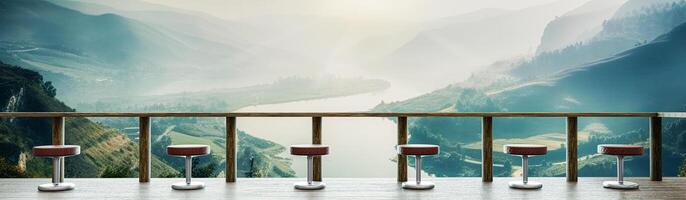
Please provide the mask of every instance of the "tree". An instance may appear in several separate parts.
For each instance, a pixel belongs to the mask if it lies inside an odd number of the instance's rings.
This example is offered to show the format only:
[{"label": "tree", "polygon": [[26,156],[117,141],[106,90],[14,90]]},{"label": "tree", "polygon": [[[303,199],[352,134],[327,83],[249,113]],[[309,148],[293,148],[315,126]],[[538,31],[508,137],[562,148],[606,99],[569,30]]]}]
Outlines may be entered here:
[{"label": "tree", "polygon": [[51,81],[48,81],[42,84],[43,89],[47,94],[47,95],[51,97],[55,97],[57,92],[56,93],[56,88],[53,86]]}]

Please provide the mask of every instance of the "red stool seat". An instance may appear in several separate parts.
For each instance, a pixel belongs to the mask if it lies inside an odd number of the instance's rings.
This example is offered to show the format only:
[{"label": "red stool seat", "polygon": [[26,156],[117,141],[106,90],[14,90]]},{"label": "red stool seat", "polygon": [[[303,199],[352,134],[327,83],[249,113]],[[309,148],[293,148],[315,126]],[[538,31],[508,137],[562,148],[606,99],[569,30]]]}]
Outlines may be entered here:
[{"label": "red stool seat", "polygon": [[439,146],[437,145],[421,144],[406,144],[404,145],[399,145],[397,146],[397,150],[398,154],[405,155],[434,155],[439,153]]},{"label": "red stool seat", "polygon": [[503,146],[503,149],[504,153],[508,154],[519,155],[543,155],[547,153],[547,146],[543,145],[529,144],[508,144]]},{"label": "red stool seat", "polygon": [[310,156],[327,155],[329,152],[329,146],[327,145],[313,144],[301,144],[299,145],[291,145],[290,147],[290,151],[292,155]]},{"label": "red stool seat", "polygon": [[37,146],[33,147],[32,152],[34,156],[49,157],[56,157],[71,156],[80,154],[80,146],[76,145],[45,145],[43,146]]},{"label": "red stool seat", "polygon": [[208,145],[171,145],[167,147],[167,154],[171,155],[182,156],[191,156],[206,155],[210,153],[210,149]]},{"label": "red stool seat", "polygon": [[612,144],[600,144],[602,145],[598,145],[597,150],[598,153],[608,155],[614,155],[631,156],[635,156],[642,155],[643,153],[643,146],[637,145]]}]

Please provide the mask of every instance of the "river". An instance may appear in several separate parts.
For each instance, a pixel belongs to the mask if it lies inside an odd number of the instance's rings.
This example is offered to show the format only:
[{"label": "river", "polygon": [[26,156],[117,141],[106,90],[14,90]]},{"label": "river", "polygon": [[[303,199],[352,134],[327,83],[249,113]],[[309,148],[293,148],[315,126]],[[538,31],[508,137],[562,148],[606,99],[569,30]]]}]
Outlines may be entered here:
[{"label": "river", "polygon": [[[330,154],[322,158],[322,172],[324,177],[396,177],[396,163],[392,161],[396,154],[394,148],[397,142],[396,137],[397,132],[395,122],[385,118],[326,118],[322,118],[322,143],[330,146]],[[383,91],[349,96],[274,104],[252,106],[239,109],[238,112],[342,112],[368,111],[383,101],[387,102],[407,99],[419,95],[420,91],[412,91],[396,85]],[[287,147],[292,144],[311,143],[311,118],[239,118],[237,122],[237,128],[254,136],[269,140]],[[290,156],[287,151],[283,156],[293,159],[292,167],[300,178],[306,175],[306,158],[297,156]],[[413,178],[412,167],[407,175]]]}]

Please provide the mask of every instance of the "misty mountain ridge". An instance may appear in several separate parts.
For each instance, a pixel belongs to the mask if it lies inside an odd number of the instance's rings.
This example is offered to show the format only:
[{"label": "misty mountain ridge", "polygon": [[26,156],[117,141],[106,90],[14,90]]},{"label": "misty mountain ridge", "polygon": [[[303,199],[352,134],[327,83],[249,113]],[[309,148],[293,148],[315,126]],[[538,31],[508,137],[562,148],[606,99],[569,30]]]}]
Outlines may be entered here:
[{"label": "misty mountain ridge", "polygon": [[[645,43],[669,31],[676,26],[686,21],[686,2],[681,2],[674,4],[651,4],[653,8],[640,12],[632,12],[636,14],[620,18],[614,17],[603,22],[600,31],[589,39],[577,42],[564,48],[552,51],[542,52],[531,58],[516,58],[498,61],[483,69],[474,73],[468,80],[453,85],[460,87],[488,90],[501,90],[518,85],[525,85],[566,69],[580,66],[603,59]],[[570,26],[560,22],[566,21],[552,21],[545,30],[552,30]],[[555,34],[560,31],[547,31],[541,38],[554,38],[560,36],[549,36],[545,34]],[[573,13],[579,10],[577,9],[572,11]]]},{"label": "misty mountain ridge", "polygon": [[560,50],[541,54],[527,62],[525,62],[514,68],[510,73],[516,76],[525,78],[530,77],[541,77],[555,73],[566,68],[573,67],[596,61],[605,58],[655,39],[657,37],[668,32],[682,23],[686,22],[686,2],[683,1],[679,3],[669,4],[654,4],[654,6],[642,12],[638,12],[634,15],[621,18],[614,18],[603,22],[602,30],[586,42],[580,42]]},{"label": "misty mountain ridge", "polygon": [[615,14],[612,18],[621,18],[629,16],[635,15],[656,5],[667,4],[684,1],[682,0],[628,0]]},{"label": "misty mountain ridge", "polygon": [[[401,80],[419,88],[447,87],[405,101],[379,104],[373,111],[419,112],[526,112],[539,111],[562,112],[585,111],[683,111],[686,98],[674,92],[684,90],[679,76],[684,73],[686,3],[674,0],[618,0],[564,1],[517,10],[486,9],[431,21],[408,24],[400,21],[369,21],[314,15],[277,14],[227,20],[197,12],[129,0],[123,3],[102,1],[9,1],[0,2],[0,7],[11,11],[0,14],[0,22],[8,26],[0,32],[0,60],[40,72],[54,87],[40,81],[33,86],[46,95],[72,102],[80,109],[103,111],[203,111],[232,110],[249,105],[323,98],[379,91],[389,87],[389,82],[363,78],[317,85],[317,80],[288,79],[267,84],[281,77],[333,73],[348,77],[359,73],[389,80]],[[410,129],[412,143],[436,143],[442,146],[442,156],[427,159],[426,171],[437,176],[477,176],[479,150],[472,147],[480,140],[478,119],[413,119]],[[580,154],[591,155],[593,146],[604,141],[645,145],[646,124],[644,119],[589,119],[580,122],[581,134]],[[240,136],[258,142],[241,145],[241,167],[245,176],[293,176],[289,160],[277,156],[285,150],[277,144],[247,135]],[[201,141],[222,147],[222,122],[194,119],[166,119],[157,124],[155,135],[168,129],[172,136],[163,137],[161,145],[189,141]],[[563,120],[503,118],[497,121],[499,141],[540,141],[540,135],[557,137],[564,132]],[[542,165],[534,171],[539,175],[560,176],[563,171],[552,163],[562,161],[564,153],[556,142],[547,159],[531,160]],[[87,126],[109,137],[136,123],[126,119],[98,121],[116,129],[109,129],[84,118],[73,126]],[[580,162],[581,175],[606,176],[613,170],[607,167],[610,159],[591,159]],[[678,145],[685,142],[665,143],[665,149],[675,149],[666,162],[667,174],[675,174],[674,166],[685,157]],[[27,155],[15,150],[9,150],[2,163],[21,171]],[[670,123],[664,137],[677,141],[686,141],[680,123]],[[220,176],[222,157],[211,157],[204,161],[212,176]],[[627,162],[628,168],[643,169],[645,156]],[[97,162],[81,175],[91,176],[104,173]],[[12,89],[5,102],[16,102],[22,90]],[[496,163],[512,163],[509,157],[496,153]],[[158,163],[165,168],[177,161],[162,157]],[[496,175],[509,176],[512,169],[496,168]],[[488,67],[474,73],[466,81],[454,83],[470,76],[465,72],[484,66]],[[118,135],[116,143],[127,144],[133,139]],[[28,144],[20,147],[3,144],[8,149],[27,149]],[[6,110],[16,110],[17,103],[7,103]],[[26,141],[12,131],[8,138]],[[645,175],[646,170],[636,170],[628,175]],[[460,169],[448,168],[457,162]],[[99,154],[100,158],[107,158],[110,154]],[[53,94],[55,86],[62,92]],[[96,34],[105,29],[107,34]]]},{"label": "misty mountain ridge", "polygon": [[[137,145],[114,129],[108,128],[84,118],[69,118],[65,124],[65,143],[81,145],[82,155],[66,159],[66,177],[93,177],[110,176],[111,169],[124,166],[130,176],[135,175],[134,161],[137,154]],[[31,155],[31,147],[39,145],[46,145],[51,143],[51,121],[47,119],[33,118],[5,118],[0,121],[0,146],[3,152],[0,158],[3,169],[10,168],[16,168],[11,174],[6,174],[2,177],[46,177],[50,175],[49,159],[35,157]],[[1,86],[0,103],[5,107],[4,112],[69,112],[73,110],[58,100],[54,98],[55,91],[49,82],[44,82],[41,76],[36,72],[0,63],[0,80],[5,84]],[[153,165],[153,175],[158,176],[173,176],[176,172],[170,167],[154,157],[152,161]]]},{"label": "misty mountain ridge", "polygon": [[[581,112],[585,111],[602,112],[631,111],[636,112],[683,111],[686,100],[686,96],[674,92],[686,89],[679,78],[686,70],[683,66],[686,56],[686,24],[682,23],[666,33],[649,42],[600,60],[514,85],[505,84],[496,92],[485,90],[465,88],[453,85],[410,100],[379,105],[374,111],[481,112]],[[478,140],[479,124],[477,119],[455,118],[447,119],[418,119],[411,123],[410,131],[412,135],[410,143],[437,143],[449,147],[446,152],[459,157],[430,160],[425,165],[436,165],[430,173],[440,174],[451,176],[456,175],[449,171],[443,171],[441,167],[455,162],[478,158],[478,152],[465,145]],[[646,144],[646,121],[638,119],[610,119],[602,118],[580,121],[579,127],[588,127],[594,124],[599,124],[611,131],[611,135],[597,133],[593,131],[585,133],[588,140],[580,143],[581,156],[593,154],[594,145],[601,143],[625,143]],[[499,120],[493,137],[509,139],[527,138],[542,134],[563,133],[564,121],[544,119],[516,119],[504,118]],[[580,175],[585,176],[606,176],[615,170],[602,163],[613,162],[605,159],[589,159],[580,162]],[[564,176],[564,170],[554,165],[547,165],[546,162],[554,162],[565,159],[563,150],[551,149],[550,156],[544,160],[532,161],[543,162],[543,167],[533,171],[544,176]],[[676,175],[685,155],[680,150],[668,155],[666,174],[670,176]],[[647,176],[647,164],[645,156],[627,162],[627,168],[632,169],[628,176]],[[681,138],[686,137],[681,130],[671,129],[664,132],[666,138]],[[617,19],[624,23],[634,20],[636,24],[646,23],[643,17]],[[507,162],[508,158],[495,155],[496,163]],[[496,174],[507,175],[507,169],[496,169]],[[680,147],[673,146],[668,148],[676,149]],[[462,173],[471,171],[465,168]],[[469,173],[461,175],[479,175]]]},{"label": "misty mountain ridge", "polygon": [[[136,177],[138,170],[135,161],[138,154],[138,144],[121,131],[128,127],[136,127],[137,121],[133,118],[120,118],[126,122],[112,123],[121,126],[114,128],[103,126],[102,119],[107,122],[108,118],[98,118],[98,123],[81,117],[67,119],[65,125],[65,143],[80,145],[82,155],[66,158],[66,177]],[[50,174],[49,159],[31,156],[31,147],[39,145],[47,145],[51,143],[51,123],[50,119],[30,118],[5,118],[0,120],[0,170],[1,177],[48,177]],[[0,104],[5,112],[70,112],[75,111],[53,97],[57,92],[50,82],[44,82],[42,76],[36,72],[5,64],[0,62],[0,82],[6,83],[0,86]],[[182,159],[167,155],[163,148],[177,140],[197,140],[204,141],[202,137],[189,135],[188,131],[195,134],[225,135],[225,130],[216,128],[221,124],[209,123],[188,123],[183,120],[172,119],[156,121],[152,127],[152,138],[156,138],[151,147],[153,152],[151,171],[154,177],[180,177],[182,169],[170,166],[183,166],[178,162]],[[249,135],[241,131],[239,136],[237,162],[242,166],[238,177],[285,177],[294,176],[294,172],[290,167],[290,160],[278,156],[286,149],[275,143]],[[217,177],[223,172],[224,154],[218,155],[225,143],[222,139],[212,155],[199,158],[203,162],[194,164],[194,168],[205,173],[193,174],[202,177]],[[174,124],[178,129],[170,129],[176,135],[166,136],[161,132],[170,124]],[[217,145],[217,141],[207,141],[213,145]]]},{"label": "misty mountain ridge", "polygon": [[[556,16],[569,10],[582,1],[556,1],[552,3],[496,14],[491,17],[479,17],[474,21],[459,21],[452,23],[438,24],[443,26],[431,27],[418,33],[418,35],[390,54],[368,64],[373,73],[385,78],[411,81],[434,88],[443,85],[453,83],[457,80],[468,78],[468,74],[459,72],[468,69],[476,69],[481,66],[487,65],[494,61],[533,53],[540,39],[542,31],[546,24]],[[423,81],[422,77],[434,77],[433,81]],[[416,74],[422,74],[422,76],[413,76]]]},{"label": "misty mountain ridge", "polygon": [[626,0],[592,0],[577,8],[568,12],[561,16],[556,18],[548,23],[545,29],[536,53],[537,54],[544,52],[557,50],[579,42],[584,42],[589,39],[602,30],[603,22],[611,18],[616,10],[626,2]]},{"label": "misty mountain ridge", "polygon": [[[295,75],[311,75],[323,73],[338,73],[348,76],[369,76],[397,80],[408,77],[397,76],[386,67],[376,67],[389,63],[397,72],[403,72],[406,65],[417,65],[456,68],[444,64],[453,62],[455,66],[470,66],[468,71],[479,66],[468,63],[483,63],[480,57],[499,54],[503,47],[516,47],[520,50],[507,50],[508,55],[523,51],[531,52],[534,46],[523,47],[524,42],[537,43],[541,27],[557,13],[565,11],[582,1],[563,1],[521,10],[484,9],[476,12],[426,22],[412,23],[397,21],[366,21],[323,16],[278,14],[231,19],[220,19],[203,13],[131,0],[125,2],[87,1],[49,1],[61,6],[80,11],[83,19],[96,14],[119,16],[122,24],[134,24],[119,31],[131,33],[144,49],[132,49],[121,54],[132,58],[117,60],[131,62],[125,66],[130,70],[120,70],[121,66],[89,56],[65,56],[62,49],[53,50],[20,43],[25,48],[7,48],[13,53],[7,53],[3,60],[40,71],[59,88],[65,89],[60,99],[76,104],[104,97],[139,95],[151,91],[155,93],[168,93],[192,90],[200,85],[230,85],[237,87],[266,83],[279,77]],[[528,25],[527,16],[541,21],[536,27],[528,28],[520,35],[511,34],[507,38],[526,36],[532,40],[522,40],[520,45],[509,44],[506,39],[475,44],[471,41],[457,40],[451,32],[477,28],[481,31],[498,35],[500,31],[491,29],[497,27],[505,29],[512,24]],[[466,75],[451,73],[430,74],[435,70],[425,70],[426,76],[420,77],[416,87],[431,88],[444,83],[433,83],[429,86],[426,77],[451,75],[445,78],[446,83],[465,78]],[[413,39],[422,44],[416,49],[436,52],[430,56],[405,56],[398,54],[411,47]],[[30,10],[33,4],[49,4],[41,1],[11,1]],[[67,48],[85,52],[79,45],[69,42]],[[474,51],[482,52],[471,56],[456,56]],[[71,85],[79,85],[80,91],[66,89]],[[133,87],[126,84],[142,81],[146,83]],[[493,23],[501,23],[508,26],[484,26]],[[422,63],[417,60],[438,61],[435,63]],[[72,93],[81,94],[82,98],[73,98]],[[108,88],[106,92],[98,92],[98,88]],[[510,30],[525,30],[521,26]],[[487,44],[497,44],[497,46],[483,47]],[[62,19],[56,15],[52,19]],[[37,48],[37,51],[24,51]],[[444,59],[454,59],[449,62]]]},{"label": "misty mountain ridge", "polygon": [[[167,89],[175,87],[185,89],[200,84],[211,84],[239,83],[243,85],[257,84],[285,75],[306,71],[315,65],[298,55],[284,51],[262,47],[258,45],[232,44],[225,40],[211,41],[180,27],[172,30],[173,26],[164,22],[147,23],[113,14],[88,15],[43,1],[34,0],[22,1],[11,0],[2,3],[10,12],[4,12],[2,19],[7,28],[0,32],[0,41],[5,41],[4,51],[0,56],[6,62],[20,65],[39,71],[55,83],[56,87],[66,89],[64,97],[70,102],[77,101],[70,92],[78,93],[83,98],[96,98],[100,96],[119,95],[132,95],[151,90],[160,90],[158,82],[166,82]],[[139,84],[135,88],[127,84],[142,81],[150,84]],[[152,20],[156,18],[144,15],[140,19]],[[172,81],[184,76],[184,83]],[[256,59],[256,56],[267,56],[271,59]],[[260,77],[252,76],[248,79],[247,74],[261,74]],[[173,16],[185,16],[177,13],[166,13]],[[110,30],[105,34],[95,34],[103,30]],[[46,13],[34,16],[30,13]],[[152,12],[139,11],[146,15]],[[205,27],[216,27],[210,23]],[[50,28],[49,32],[40,28]],[[270,74],[260,73],[268,70]],[[72,18],[69,22],[62,19]],[[223,30],[219,27],[212,30]]]}]

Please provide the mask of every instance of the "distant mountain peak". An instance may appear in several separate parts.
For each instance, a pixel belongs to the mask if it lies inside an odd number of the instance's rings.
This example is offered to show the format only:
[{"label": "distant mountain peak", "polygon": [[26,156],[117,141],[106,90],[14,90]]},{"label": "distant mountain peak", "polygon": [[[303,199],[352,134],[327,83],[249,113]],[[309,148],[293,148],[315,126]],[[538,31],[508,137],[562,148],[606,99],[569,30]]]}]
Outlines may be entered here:
[{"label": "distant mountain peak", "polygon": [[576,8],[553,20],[546,25],[540,44],[537,49],[536,54],[562,49],[573,44],[586,41],[602,30],[603,22],[612,17],[614,13],[626,0],[592,0]]}]

